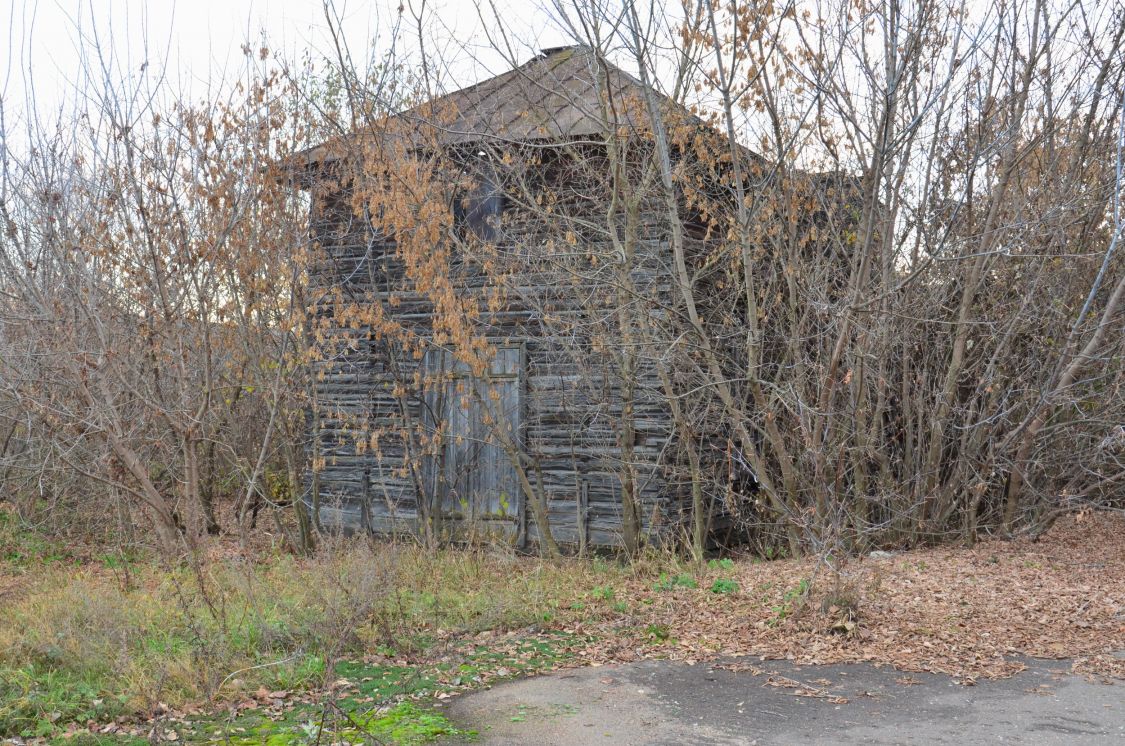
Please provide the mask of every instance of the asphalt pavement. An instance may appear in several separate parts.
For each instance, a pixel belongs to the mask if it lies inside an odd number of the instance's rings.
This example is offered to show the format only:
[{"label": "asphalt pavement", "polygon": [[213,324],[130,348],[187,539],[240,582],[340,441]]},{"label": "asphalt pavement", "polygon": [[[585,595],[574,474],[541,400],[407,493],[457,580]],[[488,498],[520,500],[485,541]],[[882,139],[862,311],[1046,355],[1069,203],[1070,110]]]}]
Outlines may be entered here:
[{"label": "asphalt pavement", "polygon": [[908,673],[864,664],[799,667],[782,662],[743,658],[719,663],[687,664],[654,660],[632,664],[567,670],[529,679],[510,682],[445,703],[446,714],[461,726],[478,730],[480,744],[615,744],[958,744],[1125,744],[1125,686],[1072,675],[1069,661],[1027,661],[1029,669],[1009,679],[966,684],[942,675]]}]

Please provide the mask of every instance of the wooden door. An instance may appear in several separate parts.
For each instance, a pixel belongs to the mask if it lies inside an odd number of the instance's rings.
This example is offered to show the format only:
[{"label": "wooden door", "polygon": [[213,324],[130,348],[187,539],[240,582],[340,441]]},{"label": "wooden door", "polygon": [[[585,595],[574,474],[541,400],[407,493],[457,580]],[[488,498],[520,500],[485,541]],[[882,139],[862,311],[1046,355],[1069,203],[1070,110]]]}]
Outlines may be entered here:
[{"label": "wooden door", "polygon": [[523,352],[521,348],[507,347],[499,349],[491,367],[480,376],[474,376],[468,366],[458,362],[446,351],[434,350],[428,353],[424,362],[427,384],[426,398],[430,421],[429,430],[441,440],[427,468],[429,486],[440,506],[443,520],[454,533],[502,533],[513,539],[521,539],[522,497],[512,451],[519,448],[521,419]]}]

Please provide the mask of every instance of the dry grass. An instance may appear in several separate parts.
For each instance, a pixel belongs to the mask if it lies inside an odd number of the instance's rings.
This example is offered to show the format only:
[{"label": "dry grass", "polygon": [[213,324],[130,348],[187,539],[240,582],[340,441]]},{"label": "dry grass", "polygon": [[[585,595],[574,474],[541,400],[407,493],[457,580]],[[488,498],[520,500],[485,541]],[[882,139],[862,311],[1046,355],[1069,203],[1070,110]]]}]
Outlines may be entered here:
[{"label": "dry grass", "polygon": [[1125,648],[1125,517],[1094,515],[1061,520],[1040,542],[985,542],[972,549],[938,548],[847,562],[836,574],[814,560],[721,560],[694,568],[667,554],[651,553],[627,565],[601,559],[548,562],[490,549],[426,552],[416,547],[328,539],[312,560],[280,554],[266,542],[249,558],[230,544],[216,543],[197,566],[169,567],[152,560],[99,558],[93,552],[61,552],[38,538],[0,532],[0,589],[5,612],[0,618],[0,735],[54,731],[59,722],[110,719],[118,715],[236,700],[260,689],[316,689],[340,660],[378,657],[420,662],[451,654],[463,640],[517,630],[524,638],[549,629],[576,633],[573,664],[630,660],[656,656],[693,660],[728,655],[752,655],[803,662],[876,661],[908,670],[942,671],[963,678],[1008,675],[1022,667],[1021,655],[1076,658],[1079,670],[1122,676],[1122,662],[1111,654]]},{"label": "dry grass", "polygon": [[426,552],[414,546],[370,545],[360,541],[328,540],[314,559],[304,559],[266,551],[249,560],[226,544],[212,547],[206,560],[195,566],[169,567],[152,560],[127,564],[55,555],[50,549],[33,556],[7,550],[8,561],[0,563],[0,588],[6,594],[0,624],[0,735],[50,729],[50,721],[102,719],[133,712],[150,712],[162,702],[172,707],[234,699],[261,688],[296,689],[320,686],[337,661],[378,651],[409,659],[421,659],[454,640],[486,630],[508,630],[552,623],[579,613],[575,601],[602,576],[624,577],[630,570],[611,564],[568,561],[551,563],[492,550]]}]

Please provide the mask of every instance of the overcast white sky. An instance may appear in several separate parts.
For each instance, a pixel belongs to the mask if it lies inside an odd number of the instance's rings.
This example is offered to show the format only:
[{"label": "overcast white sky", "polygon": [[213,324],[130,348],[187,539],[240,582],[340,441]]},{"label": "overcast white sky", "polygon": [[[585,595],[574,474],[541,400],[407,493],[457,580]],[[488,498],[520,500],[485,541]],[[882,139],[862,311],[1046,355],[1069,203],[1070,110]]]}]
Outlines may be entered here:
[{"label": "overcast white sky", "polygon": [[[242,63],[242,44],[248,40],[255,48],[264,33],[271,47],[288,59],[298,59],[306,49],[316,54],[330,53],[331,42],[321,0],[0,0],[0,23],[6,39],[0,39],[0,93],[10,127],[30,109],[49,120],[64,112],[88,83],[82,74],[84,59],[97,65],[96,48],[113,55],[118,69],[137,76],[147,61],[146,76],[167,71],[172,89],[197,97],[219,82],[236,76]],[[449,83],[466,85],[504,67],[501,58],[491,52],[488,31],[493,22],[482,21],[470,0],[428,0],[425,5],[429,43],[453,60]],[[359,57],[372,45],[385,47],[400,0],[334,0],[334,10],[341,18],[348,45]],[[569,43],[543,6],[550,0],[495,0],[505,25],[515,30],[524,59],[535,49]],[[418,8],[421,0],[410,0],[407,4]]]}]

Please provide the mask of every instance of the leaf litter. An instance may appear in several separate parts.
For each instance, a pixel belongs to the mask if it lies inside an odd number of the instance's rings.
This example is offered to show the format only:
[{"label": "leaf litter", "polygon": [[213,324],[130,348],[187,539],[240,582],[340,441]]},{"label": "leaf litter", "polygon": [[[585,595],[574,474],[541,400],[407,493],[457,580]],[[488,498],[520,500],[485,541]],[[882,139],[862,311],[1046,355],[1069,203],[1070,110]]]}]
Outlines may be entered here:
[{"label": "leaf litter", "polygon": [[[888,559],[854,559],[840,568],[840,579],[855,596],[848,633],[840,634],[840,618],[831,605],[816,602],[836,597],[836,584],[814,560],[740,561],[725,573],[738,583],[741,592],[719,595],[697,591],[655,592],[641,578],[618,596],[630,604],[631,613],[586,620],[568,629],[596,640],[576,656],[579,662],[625,662],[653,656],[692,661],[749,656],[808,664],[868,662],[889,665],[904,672],[944,673],[966,684],[1013,675],[1026,667],[1025,658],[1072,659],[1074,672],[1108,679],[1125,677],[1125,516],[1101,513],[1064,517],[1039,540],[983,541],[972,548],[940,547],[901,552]],[[668,626],[667,642],[656,646],[643,630],[657,624]],[[808,592],[795,601],[793,590],[803,586]]]}]

